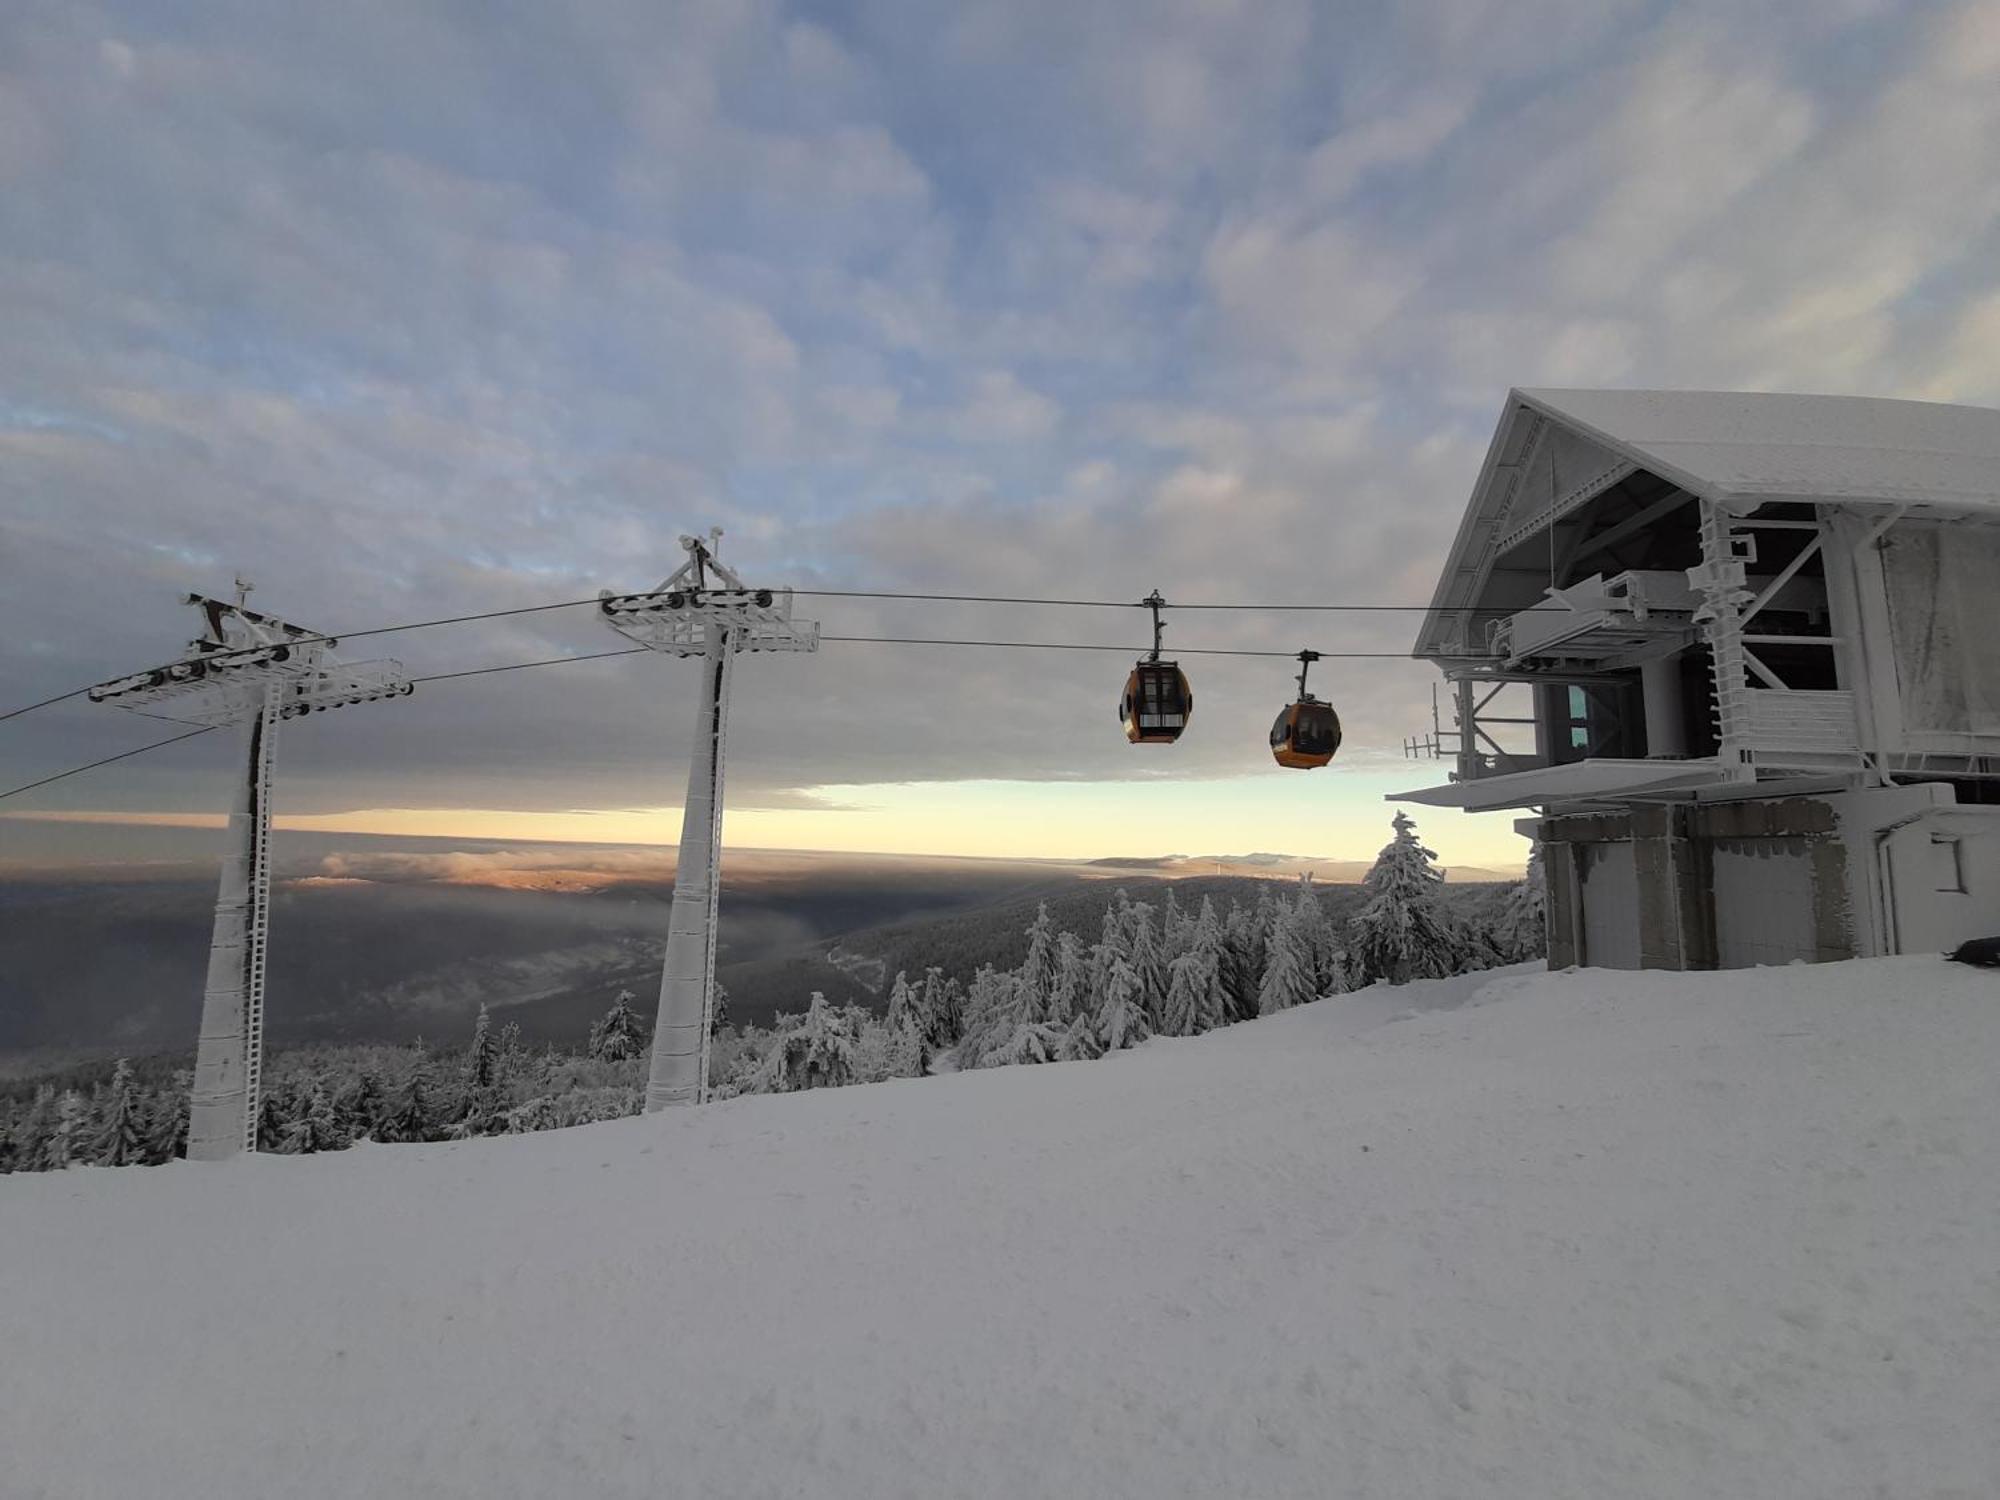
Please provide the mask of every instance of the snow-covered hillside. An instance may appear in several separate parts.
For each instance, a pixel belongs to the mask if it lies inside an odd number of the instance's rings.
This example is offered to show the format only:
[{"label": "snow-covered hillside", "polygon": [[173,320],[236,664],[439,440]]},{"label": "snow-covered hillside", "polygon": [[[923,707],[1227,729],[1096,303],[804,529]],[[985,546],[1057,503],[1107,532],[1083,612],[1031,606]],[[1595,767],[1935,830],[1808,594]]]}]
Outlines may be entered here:
[{"label": "snow-covered hillside", "polygon": [[1514,973],[1371,991],[1109,1059],[764,1098],[529,1137],[148,1169],[85,1169],[0,1179],[0,1490],[9,1496],[1303,1496],[1438,1497],[1993,1496],[2000,1483],[2000,979],[1924,958],[1695,976]]}]

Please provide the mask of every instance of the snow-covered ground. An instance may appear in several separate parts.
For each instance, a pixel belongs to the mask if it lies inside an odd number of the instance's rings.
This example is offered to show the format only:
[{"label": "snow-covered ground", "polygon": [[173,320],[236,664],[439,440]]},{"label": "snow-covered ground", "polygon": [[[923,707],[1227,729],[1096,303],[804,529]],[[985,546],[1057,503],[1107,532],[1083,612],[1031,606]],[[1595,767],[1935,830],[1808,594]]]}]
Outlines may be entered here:
[{"label": "snow-covered ground", "polygon": [[2000,977],[1923,958],[1693,976],[1522,973],[1374,991],[1101,1062],[1013,1069],[772,1098],[527,1137],[158,1169],[90,1170],[0,1179],[0,1494],[39,1496],[940,1496],[1795,1497],[2000,1495]]}]

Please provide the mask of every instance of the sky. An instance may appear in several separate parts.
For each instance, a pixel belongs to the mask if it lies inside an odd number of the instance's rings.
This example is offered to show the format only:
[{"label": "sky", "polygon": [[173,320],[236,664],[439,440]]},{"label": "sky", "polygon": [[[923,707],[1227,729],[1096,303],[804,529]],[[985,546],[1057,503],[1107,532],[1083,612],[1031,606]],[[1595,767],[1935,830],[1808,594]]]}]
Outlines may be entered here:
[{"label": "sky", "polygon": [[[810,588],[1255,604],[1427,602],[1509,385],[1796,389],[2000,404],[2000,2],[1724,4],[1420,0],[1391,7],[1222,0],[789,6],[756,0],[162,5],[23,1],[0,10],[0,710],[172,658],[198,623],[179,598],[253,580],[252,605],[333,632],[654,586],[679,564],[678,533],[723,527],[722,555],[754,582]],[[1264,734],[1292,684],[1283,659],[1191,657],[1197,712],[1174,748],[1126,746],[1113,717],[1125,665],[1116,654],[827,644],[817,655],[744,659],[731,723],[730,841],[777,847],[1077,856],[1277,850],[1352,858],[1386,838],[1387,793],[1444,779],[1399,751],[1429,721],[1431,670],[1408,660],[1327,660],[1314,673],[1347,727],[1335,766],[1304,774],[1271,765]],[[654,837],[675,826],[692,726],[693,667],[647,657],[476,678],[285,727],[277,802],[281,824],[526,837]],[[1138,611],[801,600],[827,633],[1146,645]],[[219,733],[9,800],[0,811],[175,816],[221,810],[237,750]],[[619,646],[587,609],[357,641],[424,674]],[[1169,613],[1168,646],[1406,653],[1417,614]],[[77,702],[0,724],[0,788],[166,736],[172,727]],[[1421,829],[1448,862],[1519,863],[1511,816],[1427,812]]]}]

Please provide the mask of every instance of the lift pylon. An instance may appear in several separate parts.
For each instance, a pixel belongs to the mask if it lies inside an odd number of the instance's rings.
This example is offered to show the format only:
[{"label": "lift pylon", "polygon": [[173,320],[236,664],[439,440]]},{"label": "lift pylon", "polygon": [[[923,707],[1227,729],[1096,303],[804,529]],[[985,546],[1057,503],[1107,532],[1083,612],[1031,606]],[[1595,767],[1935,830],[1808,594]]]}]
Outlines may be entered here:
[{"label": "lift pylon", "polygon": [[714,963],[726,750],[727,709],[734,658],[741,652],[810,652],[819,649],[818,623],[793,620],[791,590],[752,589],[714,555],[723,532],[713,528],[706,538],[680,536],[688,560],[656,589],[645,594],[601,594],[601,611],[609,628],[653,652],[702,661],[699,704],[645,1106],[648,1111],[705,1101],[709,1087],[710,1036],[714,1011]]},{"label": "lift pylon", "polygon": [[218,892],[190,1104],[189,1159],[218,1160],[255,1150],[261,1071],[270,875],[270,799],[277,725],[309,713],[410,694],[414,688],[396,661],[339,664],[332,656],[335,640],[244,607],[244,585],[235,604],[190,593],[184,601],[202,611],[205,630],[183,657],[165,666],[89,688],[89,700],[137,711],[170,710],[173,717],[216,727],[243,727],[243,772],[233,796]]}]

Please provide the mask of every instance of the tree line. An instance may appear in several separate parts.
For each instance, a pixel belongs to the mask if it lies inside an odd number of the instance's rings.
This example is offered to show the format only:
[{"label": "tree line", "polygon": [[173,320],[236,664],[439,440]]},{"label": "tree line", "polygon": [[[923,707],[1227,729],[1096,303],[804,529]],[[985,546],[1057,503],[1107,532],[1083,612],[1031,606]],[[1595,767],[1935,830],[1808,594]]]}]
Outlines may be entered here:
[{"label": "tree line", "polygon": [[[1092,942],[1053,924],[1044,903],[1025,931],[1025,957],[1011,969],[985,963],[963,977],[936,965],[897,973],[881,1013],[813,995],[805,1010],[766,1027],[729,1025],[726,993],[719,989],[711,1065],[715,1097],[841,1086],[937,1072],[1098,1058],[1157,1036],[1190,1036],[1375,983],[1441,977],[1540,956],[1543,951],[1543,892],[1538,849],[1525,879],[1483,910],[1461,911],[1443,899],[1443,875],[1406,814],[1395,814],[1394,835],[1364,879],[1360,906],[1338,924],[1309,880],[1289,893],[1265,885],[1254,903],[1184,905],[1171,884],[1159,906],[1114,892]],[[407,1143],[537,1131],[638,1113],[650,1035],[623,990],[577,1051],[527,1048],[514,1025],[494,1026],[483,1004],[463,1052],[391,1046],[318,1047],[277,1053],[267,1065],[256,1124],[259,1151],[296,1154],[343,1149],[358,1142]],[[162,1163],[186,1153],[189,1072],[120,1062],[95,1083],[45,1082],[0,1094],[0,1172]]]}]

